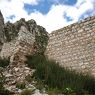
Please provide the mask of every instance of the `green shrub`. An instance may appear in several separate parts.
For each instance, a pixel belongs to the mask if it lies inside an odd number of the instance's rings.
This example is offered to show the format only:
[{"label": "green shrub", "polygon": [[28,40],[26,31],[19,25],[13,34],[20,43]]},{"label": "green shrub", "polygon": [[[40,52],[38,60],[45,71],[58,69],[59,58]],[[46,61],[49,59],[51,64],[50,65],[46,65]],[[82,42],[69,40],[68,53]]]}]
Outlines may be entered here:
[{"label": "green shrub", "polygon": [[44,84],[46,84],[51,88],[57,88],[61,90],[66,89],[64,88],[69,88],[74,90],[76,94],[77,95],[85,95],[85,92],[88,92],[90,94],[95,94],[95,78],[92,77],[87,75],[85,76],[81,74],[79,74],[73,71],[71,71],[59,66],[59,63],[56,63],[56,62],[52,60],[48,60],[44,55],[38,54],[34,54],[36,55],[26,57],[28,58],[28,59],[26,63],[27,63],[30,68],[36,69],[36,70],[34,74],[35,78],[38,79],[43,80]]},{"label": "green shrub", "polygon": [[48,38],[49,40],[48,34],[44,28],[38,25],[37,28],[39,29],[38,33],[37,31],[35,35],[36,45],[37,45],[36,49],[38,53],[43,54],[45,50],[48,43]]},{"label": "green shrub", "polygon": [[74,91],[70,88],[65,88],[63,91],[64,95],[76,95]]},{"label": "green shrub", "polygon": [[36,86],[36,88],[40,90],[40,91],[45,88],[44,85],[43,81],[39,80],[37,80],[37,82],[35,86]]},{"label": "green shrub", "polygon": [[13,95],[15,94],[9,91],[4,89],[0,89],[0,95]]},{"label": "green shrub", "polygon": [[24,89],[26,84],[25,82],[20,82],[16,84],[16,87],[20,89]]},{"label": "green shrub", "polygon": [[33,91],[32,91],[28,89],[27,89],[23,91],[18,95],[32,95]]},{"label": "green shrub", "polygon": [[63,91],[61,91],[57,88],[48,88],[47,91],[48,95],[63,95],[62,92]]},{"label": "green shrub", "polygon": [[5,82],[5,77],[4,76],[0,76],[0,89],[1,89],[5,88],[3,86]]},{"label": "green shrub", "polygon": [[28,82],[32,82],[34,80],[33,77],[34,76],[29,75],[25,77],[25,80]]},{"label": "green shrub", "polygon": [[9,65],[10,62],[9,59],[4,59],[6,58],[2,59],[0,57],[0,67],[4,67],[3,68]]},{"label": "green shrub", "polygon": [[5,80],[5,76],[3,74],[3,69],[4,68],[0,67],[0,89],[4,89]]},{"label": "green shrub", "polygon": [[0,57],[0,89],[5,88],[3,86],[5,82],[5,76],[3,74],[3,68],[4,68],[9,65],[9,59],[1,59]]}]

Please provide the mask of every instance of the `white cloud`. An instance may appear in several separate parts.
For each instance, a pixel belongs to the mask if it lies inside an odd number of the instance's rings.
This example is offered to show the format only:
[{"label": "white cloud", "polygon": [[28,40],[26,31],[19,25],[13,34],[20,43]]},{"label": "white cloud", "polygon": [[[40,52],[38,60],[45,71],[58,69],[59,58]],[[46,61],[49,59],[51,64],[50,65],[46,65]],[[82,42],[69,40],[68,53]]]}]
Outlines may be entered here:
[{"label": "white cloud", "polygon": [[73,18],[75,20],[73,21],[78,21],[79,17],[87,11],[90,10],[94,9],[94,7],[91,1],[89,0],[78,0],[77,4],[74,6],[67,9],[69,10],[66,10],[67,16],[69,16]]},{"label": "white cloud", "polygon": [[[34,4],[34,5],[39,3],[39,2],[43,0],[11,0],[10,2],[7,0],[1,0],[0,3],[0,8],[4,16],[6,22],[7,21],[9,20],[5,17],[9,17],[11,15],[15,15],[15,19],[14,19],[10,21],[14,22],[20,19],[21,18],[26,18],[26,20],[33,19],[35,19],[37,23],[37,24],[41,25],[46,28],[48,32],[50,32],[59,28],[63,27],[67,25],[75,22],[78,21],[79,17],[85,13],[86,11],[90,10],[94,10],[95,8],[95,1],[93,0],[78,0],[77,4],[73,6],[62,5],[60,4],[56,5],[52,5],[51,9],[49,11],[46,15],[44,15],[41,13],[37,11],[32,12],[29,16],[26,11],[23,9],[24,5],[24,3],[33,4]],[[66,18],[62,16],[65,14],[65,13],[73,19],[73,21],[67,22]],[[93,11],[93,14],[95,14],[95,11]]]},{"label": "white cloud", "polygon": [[5,22],[9,20],[9,19],[6,18],[12,15],[15,15],[15,19],[10,21],[14,22],[20,19],[21,18],[27,18],[28,16],[27,12],[23,9],[24,5],[24,3],[35,5],[39,3],[38,2],[41,0],[10,0],[12,1],[5,0],[1,0],[0,3],[0,8],[4,16],[5,20]]},{"label": "white cloud", "polygon": [[3,0],[5,1],[1,1],[0,4],[0,8],[4,16],[6,22],[8,20],[7,17],[9,17],[11,15],[15,15],[16,17],[14,21],[15,21],[21,18],[22,17],[26,17],[27,15],[26,11],[24,9],[23,11],[23,6],[24,6],[22,2],[18,2],[21,0],[17,1],[19,0],[13,0],[9,2],[10,1]]},{"label": "white cloud", "polygon": [[43,15],[40,13],[39,12],[31,13],[30,17],[34,18],[37,22],[39,24],[43,26],[47,29],[48,32],[52,32],[51,31],[62,27],[64,27],[62,26],[66,24],[66,20],[63,18],[63,14],[66,8],[67,7],[63,7],[62,5],[55,6],[53,5],[51,9],[48,13],[47,15]]},{"label": "white cloud", "polygon": [[[31,16],[30,17],[34,18],[37,22],[39,24],[43,26],[47,29],[48,32],[50,32],[57,29],[70,24],[75,22],[78,21],[79,17],[83,14],[88,10],[90,10],[94,9],[93,3],[88,0],[78,0],[78,3],[74,6],[60,5],[53,5],[51,9],[48,13],[47,15],[42,15],[41,13],[37,12],[38,13],[34,12],[36,13],[31,13]],[[63,18],[64,13],[66,13],[68,17],[69,16],[74,20],[70,22],[69,21],[68,23],[64,17]],[[83,2],[84,1],[86,2]]]},{"label": "white cloud", "polygon": [[36,5],[38,4],[40,0],[18,0],[21,2],[29,4]]}]

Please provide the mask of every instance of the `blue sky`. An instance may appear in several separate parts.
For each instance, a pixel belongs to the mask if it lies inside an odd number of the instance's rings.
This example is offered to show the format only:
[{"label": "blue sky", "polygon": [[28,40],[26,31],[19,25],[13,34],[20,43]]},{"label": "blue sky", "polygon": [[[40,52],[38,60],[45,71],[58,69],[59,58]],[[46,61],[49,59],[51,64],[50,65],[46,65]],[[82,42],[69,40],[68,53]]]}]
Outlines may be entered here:
[{"label": "blue sky", "polygon": [[41,25],[46,28],[46,29],[49,33],[54,30],[58,29],[73,23],[90,16],[95,16],[95,0],[0,0],[0,10],[2,11],[5,21],[5,22],[10,21],[10,22],[14,22],[20,19],[21,18],[25,18],[27,20],[32,19],[36,20],[37,24]]},{"label": "blue sky", "polygon": [[41,12],[43,14],[47,14],[52,6],[52,5],[56,5],[61,4],[72,6],[77,3],[77,0],[59,0],[56,2],[48,0],[43,0],[43,1],[36,5],[32,5],[30,4],[24,3],[24,8],[28,14],[32,14],[30,13],[33,12],[35,10]]}]

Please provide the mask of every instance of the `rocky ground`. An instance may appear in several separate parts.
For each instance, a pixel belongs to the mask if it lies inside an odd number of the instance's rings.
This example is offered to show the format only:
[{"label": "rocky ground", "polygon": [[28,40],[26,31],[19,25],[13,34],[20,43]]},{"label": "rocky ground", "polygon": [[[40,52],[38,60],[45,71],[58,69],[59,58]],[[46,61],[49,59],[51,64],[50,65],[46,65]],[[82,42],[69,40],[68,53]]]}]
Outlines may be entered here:
[{"label": "rocky ground", "polygon": [[[11,64],[6,68],[4,70],[3,75],[5,76],[6,80],[5,79],[6,84],[4,86],[5,88],[12,92],[16,95],[16,94],[20,93],[26,89],[28,89],[32,91],[33,91],[34,94],[32,95],[43,95],[47,95],[44,89],[42,93],[42,94],[40,92],[40,90],[39,90],[35,87],[36,81],[33,80],[31,83],[26,80],[25,78],[30,75],[31,77],[35,71],[35,70],[32,69],[32,70],[29,68],[24,64],[22,65],[23,64],[19,65],[15,65],[15,66],[12,64]],[[25,83],[25,88],[23,89],[21,89],[17,87],[16,86],[17,83],[22,83],[20,82]]]}]

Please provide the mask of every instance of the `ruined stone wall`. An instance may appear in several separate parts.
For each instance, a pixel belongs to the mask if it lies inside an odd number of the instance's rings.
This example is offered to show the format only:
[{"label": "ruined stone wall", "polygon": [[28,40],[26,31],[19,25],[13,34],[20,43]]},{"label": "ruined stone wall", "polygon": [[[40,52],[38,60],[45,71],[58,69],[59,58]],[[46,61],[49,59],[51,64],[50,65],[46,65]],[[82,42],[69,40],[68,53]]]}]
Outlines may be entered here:
[{"label": "ruined stone wall", "polygon": [[47,48],[46,53],[50,59],[53,59],[60,63],[60,65],[61,65],[68,68],[75,70],[79,72],[81,72],[95,75],[95,16],[87,18],[85,20],[78,22],[63,28],[52,32],[49,36],[49,42]]},{"label": "ruined stone wall", "polygon": [[[20,63],[23,63],[24,62],[25,58],[25,55],[28,55],[33,53],[34,51],[33,52],[33,47],[35,40],[35,38],[33,34],[28,31],[25,27],[26,26],[21,26],[21,28],[18,34],[18,37],[17,37],[13,40],[10,42],[4,43],[2,47],[2,49],[0,53],[0,57],[3,58],[10,58],[10,60],[13,64],[13,61],[17,61],[16,63],[18,63],[20,60]],[[19,59],[16,58],[19,57]],[[23,62],[21,61],[22,59],[23,61]],[[14,59],[15,57],[15,60]]]}]

